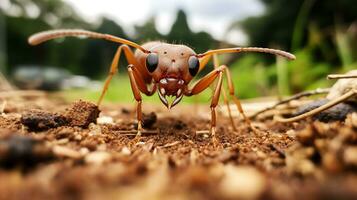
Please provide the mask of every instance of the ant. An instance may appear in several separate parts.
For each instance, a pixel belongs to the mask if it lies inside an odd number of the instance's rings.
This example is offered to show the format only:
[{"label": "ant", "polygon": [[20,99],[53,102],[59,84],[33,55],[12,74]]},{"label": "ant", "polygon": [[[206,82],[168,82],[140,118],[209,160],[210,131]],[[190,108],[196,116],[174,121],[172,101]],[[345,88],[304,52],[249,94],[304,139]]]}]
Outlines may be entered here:
[{"label": "ant", "polygon": [[[151,97],[157,91],[159,98],[164,105],[169,109],[175,106],[182,100],[183,96],[192,96],[200,93],[209,87],[217,80],[210,105],[211,111],[211,123],[210,130],[213,140],[215,140],[216,116],[216,106],[218,105],[223,79],[223,75],[226,75],[229,93],[239,111],[252,129],[250,121],[245,115],[240,102],[236,96],[229,68],[225,65],[218,65],[216,54],[228,53],[251,52],[257,52],[275,54],[289,59],[294,60],[296,56],[280,50],[254,47],[243,47],[219,49],[206,51],[205,53],[197,54],[192,49],[187,46],[156,41],[148,42],[142,45],[112,35],[99,33],[85,30],[70,29],[68,30],[56,30],[41,32],[30,37],[28,41],[30,45],[37,45],[41,43],[52,39],[64,37],[86,37],[98,39],[102,39],[121,44],[118,48],[113,59],[107,78],[97,104],[99,106],[107,90],[111,80],[118,70],[118,64],[121,53],[124,52],[126,58],[129,64],[127,68],[132,91],[137,104],[136,111],[138,124],[136,138],[140,138],[142,130],[142,100],[141,93]],[[192,87],[187,86],[191,80],[205,67],[212,57],[215,64],[214,69],[196,82]],[[167,101],[167,96],[172,96],[176,98],[171,102]],[[138,49],[134,53],[128,46]],[[233,127],[234,126],[231,114],[230,116]],[[226,103],[226,95],[224,95]]]}]

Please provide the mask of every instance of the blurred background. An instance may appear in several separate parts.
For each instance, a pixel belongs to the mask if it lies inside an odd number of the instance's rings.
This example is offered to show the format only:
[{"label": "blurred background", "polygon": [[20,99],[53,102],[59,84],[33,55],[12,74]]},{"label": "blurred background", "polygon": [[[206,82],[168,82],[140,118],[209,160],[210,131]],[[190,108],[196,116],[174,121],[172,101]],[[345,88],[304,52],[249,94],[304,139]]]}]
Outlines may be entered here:
[{"label": "blurred background", "polygon": [[[96,100],[99,96],[102,84],[118,45],[106,41],[71,38],[56,40],[33,47],[28,45],[27,39],[31,34],[49,29],[64,28],[81,28],[103,33],[108,33],[140,43],[152,40],[158,40],[188,45],[198,53],[211,49],[238,46],[251,46],[276,48],[292,52],[297,56],[297,60],[290,61],[270,55],[253,53],[220,55],[221,63],[227,64],[231,68],[237,92],[242,99],[266,96],[289,95],[306,90],[329,86],[334,83],[325,79],[326,75],[332,73],[344,73],[357,67],[357,5],[356,0],[194,0],[173,1],[175,0],[119,1],[101,0],[100,2],[81,0],[0,0],[0,66],[1,72],[0,89],[5,90],[13,88],[28,89],[42,89],[63,92],[69,98],[80,98]],[[133,100],[127,75],[125,58],[121,58],[119,75],[113,80],[105,100],[110,101],[125,102]],[[208,102],[211,92],[207,91],[194,101]],[[208,67],[199,76],[206,74],[213,67]],[[158,101],[158,98],[150,98],[150,101]]]}]

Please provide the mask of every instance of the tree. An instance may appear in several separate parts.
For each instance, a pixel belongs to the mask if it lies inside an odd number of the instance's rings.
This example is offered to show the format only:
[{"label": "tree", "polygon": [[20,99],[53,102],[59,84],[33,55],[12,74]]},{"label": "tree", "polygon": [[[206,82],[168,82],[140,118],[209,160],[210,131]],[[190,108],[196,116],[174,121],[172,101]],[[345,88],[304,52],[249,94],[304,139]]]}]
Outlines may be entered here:
[{"label": "tree", "polygon": [[[357,5],[354,0],[343,0],[339,1],[329,0],[292,0],[288,1],[284,0],[260,0],[266,5],[266,11],[264,15],[256,17],[251,17],[241,22],[236,22],[235,27],[240,26],[247,33],[250,39],[250,45],[257,46],[271,47],[277,46],[284,49],[296,51],[298,49],[306,46],[312,44],[313,51],[317,58],[323,60],[327,60],[333,63],[339,62],[335,44],[336,34],[336,28],[339,27],[346,31],[350,25],[357,21]],[[315,34],[319,40],[314,42],[311,34]]]},{"label": "tree", "polygon": [[136,37],[136,41],[140,43],[143,43],[149,41],[159,40],[163,40],[164,38],[164,36],[158,32],[156,28],[155,18],[154,16],[150,18],[149,19],[147,22],[140,26],[135,26]]},{"label": "tree", "polygon": [[175,21],[173,24],[171,29],[166,38],[169,43],[179,43],[184,44],[191,47],[197,52],[203,52],[209,49],[215,48],[217,46],[217,42],[212,38],[210,34],[207,33],[202,31],[203,32],[196,33],[192,32],[188,24],[187,17],[184,11],[183,10],[179,10]]},{"label": "tree", "polygon": [[[81,41],[74,39],[68,39],[60,45],[56,42],[52,41],[35,47],[30,46],[27,42],[29,36],[37,32],[55,28],[68,28],[81,27],[85,29],[91,26],[75,14],[73,9],[62,1],[42,0],[38,0],[34,1],[30,0],[11,0],[10,2],[12,6],[17,8],[21,11],[15,15],[12,13],[12,9],[1,9],[5,16],[5,29],[7,48],[7,58],[8,62],[7,67],[9,72],[11,72],[19,65],[31,65],[46,66],[50,65],[58,67],[63,67],[73,71],[78,70],[78,62],[83,55],[85,44]],[[27,11],[34,9],[39,11],[38,15],[34,16]]]},{"label": "tree", "polygon": [[[80,63],[81,69],[79,73],[86,75],[90,77],[98,78],[102,76],[103,74],[108,72],[110,65],[116,51],[120,44],[116,44],[108,42],[101,40],[87,40],[86,42],[87,46],[83,57]],[[109,19],[103,18],[101,23],[99,27],[93,31],[97,32],[111,34],[120,37],[124,38],[129,39],[120,25]],[[121,59],[121,63],[126,66],[126,62],[122,62],[126,59]]]}]

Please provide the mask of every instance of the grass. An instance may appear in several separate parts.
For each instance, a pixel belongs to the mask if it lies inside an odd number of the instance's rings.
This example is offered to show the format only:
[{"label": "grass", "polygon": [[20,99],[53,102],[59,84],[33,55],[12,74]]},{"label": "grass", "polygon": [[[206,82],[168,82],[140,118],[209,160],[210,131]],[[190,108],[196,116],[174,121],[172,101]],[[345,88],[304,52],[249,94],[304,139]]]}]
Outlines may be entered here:
[{"label": "grass", "polygon": [[[123,102],[121,103],[135,102],[131,89],[130,84],[129,78],[124,75],[114,77],[104,98],[103,102]],[[66,98],[69,100],[84,99],[96,102],[101,94],[101,88],[97,90],[85,89],[74,89],[66,91]],[[211,98],[211,89],[207,88],[204,92],[196,96],[190,97],[184,97],[181,103],[187,104],[196,103],[209,103]],[[161,103],[157,94],[150,97],[143,95],[142,96],[144,102]],[[104,79],[102,82],[104,83]]]}]

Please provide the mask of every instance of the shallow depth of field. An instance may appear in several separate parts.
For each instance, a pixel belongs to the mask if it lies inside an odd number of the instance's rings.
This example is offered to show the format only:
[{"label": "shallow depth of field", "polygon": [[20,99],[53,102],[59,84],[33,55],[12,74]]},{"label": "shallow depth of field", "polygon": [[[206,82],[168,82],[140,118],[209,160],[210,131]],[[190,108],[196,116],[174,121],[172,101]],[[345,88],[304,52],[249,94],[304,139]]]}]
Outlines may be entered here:
[{"label": "shallow depth of field", "polygon": [[[105,0],[97,4],[83,0],[48,1],[44,0],[5,0],[0,2],[0,199],[357,199],[357,4],[352,0],[335,1],[329,0],[275,0],[147,1],[113,2]],[[280,49],[294,54],[297,58],[291,61],[271,54],[254,53],[224,54],[218,56],[219,62],[230,69],[236,94],[251,124],[244,120],[232,98],[228,96],[227,83],[224,77],[217,113],[216,137],[209,134],[211,115],[210,105],[216,82],[200,94],[190,97],[184,96],[182,102],[169,110],[161,102],[157,94],[148,97],[143,94],[143,130],[141,138],[135,138],[138,125],[136,118],[136,103],[132,93],[125,56],[120,56],[119,73],[114,76],[101,106],[96,105],[118,44],[87,38],[74,38],[58,39],[35,46],[28,45],[28,37],[37,32],[53,29],[69,29],[73,28],[111,34],[140,44],[157,40],[190,46],[197,54],[213,49],[247,46]],[[284,122],[284,118],[298,117],[345,96],[345,98],[321,112],[299,119]],[[191,85],[214,69],[212,60],[194,79]],[[227,95],[229,102],[223,101]]]}]

